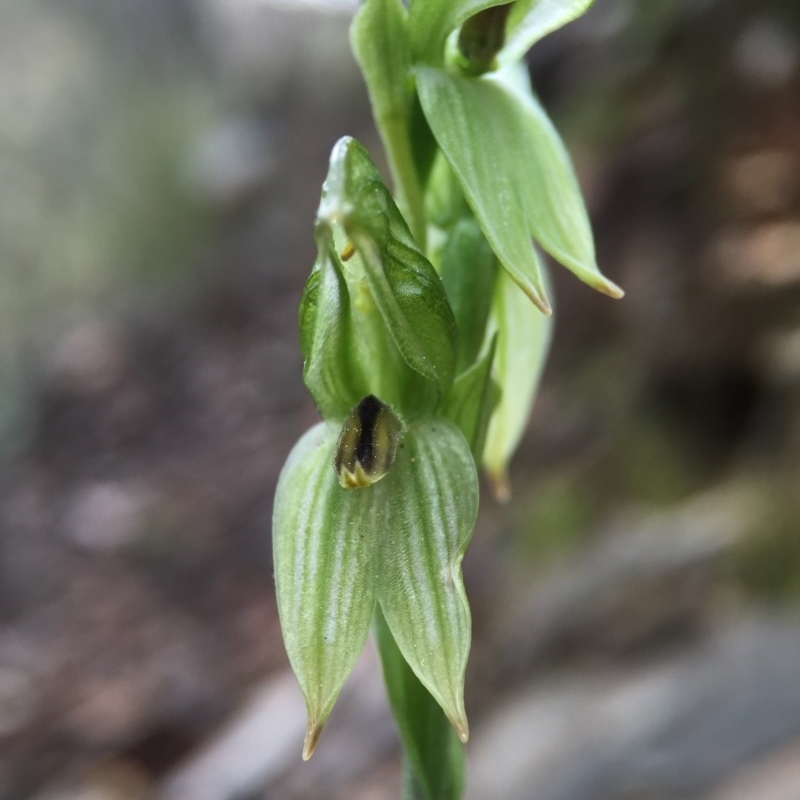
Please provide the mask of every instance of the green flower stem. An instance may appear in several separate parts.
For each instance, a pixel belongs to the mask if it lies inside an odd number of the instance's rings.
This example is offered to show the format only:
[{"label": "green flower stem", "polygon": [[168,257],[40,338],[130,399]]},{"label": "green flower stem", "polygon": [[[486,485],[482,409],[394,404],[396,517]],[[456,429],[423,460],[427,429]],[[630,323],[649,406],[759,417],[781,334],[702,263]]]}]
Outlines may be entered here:
[{"label": "green flower stem", "polygon": [[439,705],[422,685],[404,659],[378,606],[374,616],[374,630],[383,668],[385,684],[404,750],[403,800],[459,800],[463,794],[465,766],[464,749],[453,728]]},{"label": "green flower stem", "polygon": [[410,764],[407,754],[404,751],[402,775],[401,800],[428,800],[428,797],[419,779]]},{"label": "green flower stem", "polygon": [[399,206],[421,251],[425,252],[426,224],[422,187],[413,155],[410,124],[413,95],[411,74],[412,56],[408,39],[408,13],[401,0],[373,0],[362,5],[353,22],[351,29],[351,45],[366,82],[375,121],[385,149]]},{"label": "green flower stem", "polygon": [[397,203],[421,252],[426,252],[427,223],[423,195],[413,156],[409,134],[409,122],[406,117],[379,120],[379,126],[395,190]]}]

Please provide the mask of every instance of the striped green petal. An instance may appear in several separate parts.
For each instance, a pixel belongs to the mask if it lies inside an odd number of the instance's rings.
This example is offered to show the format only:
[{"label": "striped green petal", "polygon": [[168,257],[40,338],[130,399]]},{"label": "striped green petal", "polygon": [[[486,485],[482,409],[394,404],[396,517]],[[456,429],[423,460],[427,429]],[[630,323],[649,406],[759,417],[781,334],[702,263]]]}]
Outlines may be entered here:
[{"label": "striped green petal", "polygon": [[333,242],[321,238],[318,255],[312,272],[305,286],[299,309],[300,344],[304,357],[304,380],[323,418],[328,419],[342,418],[349,412],[355,400],[368,394],[370,390],[380,391],[380,387],[372,387],[367,377],[368,372],[364,366],[363,346],[356,323],[349,292]]},{"label": "striped green petal", "polygon": [[465,741],[468,731],[463,699],[464,676],[470,643],[470,615],[459,567],[477,515],[478,491],[476,471],[469,446],[457,427],[445,419],[418,421],[405,432],[392,466],[379,482],[355,491],[341,487],[333,465],[339,430],[334,424],[321,423],[310,430],[293,449],[278,482],[273,519],[273,540],[276,592],[286,652],[306,700],[308,719],[304,758],[310,757],[333,706],[363,646],[376,598],[404,658]]},{"label": "striped green petal", "polygon": [[460,431],[449,421],[441,419],[417,423],[408,430],[391,472],[375,489],[384,491],[385,501],[381,510],[380,540],[375,555],[376,594],[388,626],[403,656],[420,681],[440,705],[461,739],[466,742],[468,728],[463,697],[464,678],[471,637],[471,619],[461,575],[461,560],[471,535],[477,512],[478,496],[477,475],[469,446]]},{"label": "striped green petal", "polygon": [[376,518],[372,506],[380,498],[371,491],[354,492],[343,490],[333,469],[333,457],[339,433],[338,426],[321,422],[305,434],[294,448],[283,469],[277,486],[273,518],[273,545],[276,591],[284,642],[290,662],[306,700],[308,724],[303,756],[309,758],[343,685],[364,645],[374,609],[374,595],[370,569],[371,543],[379,529],[370,523]]}]

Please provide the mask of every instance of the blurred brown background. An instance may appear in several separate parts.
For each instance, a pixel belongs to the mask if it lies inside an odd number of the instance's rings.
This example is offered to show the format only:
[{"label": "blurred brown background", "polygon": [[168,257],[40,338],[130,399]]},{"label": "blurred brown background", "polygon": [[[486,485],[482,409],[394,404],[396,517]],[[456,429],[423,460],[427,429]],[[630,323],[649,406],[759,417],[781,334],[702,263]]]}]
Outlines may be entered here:
[{"label": "blurred brown background", "polygon": [[[313,259],[312,221],[331,145],[348,132],[379,153],[362,84],[347,45],[348,12],[328,4],[255,0],[4,0],[0,19],[0,800],[264,800],[268,798],[390,798],[400,796],[397,747],[371,647],[357,668],[312,762],[300,764],[304,711],[280,642],[272,585],[269,525],[276,474],[294,441],[318,417],[301,381],[295,307]],[[595,225],[601,268],[628,292],[615,304],[554,269],[558,312],[555,346],[527,437],[512,470],[514,500],[504,508],[485,498],[465,570],[474,612],[475,640],[468,679],[470,800],[799,800],[800,780],[800,6],[792,0],[599,0],[590,15],[540,43],[530,57],[535,83],[573,154]]]}]

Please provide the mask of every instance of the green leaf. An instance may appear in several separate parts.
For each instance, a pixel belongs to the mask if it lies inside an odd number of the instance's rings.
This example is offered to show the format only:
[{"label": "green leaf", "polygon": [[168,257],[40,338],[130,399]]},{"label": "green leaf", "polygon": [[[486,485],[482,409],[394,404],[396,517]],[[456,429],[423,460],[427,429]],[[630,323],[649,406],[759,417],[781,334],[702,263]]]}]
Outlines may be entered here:
[{"label": "green leaf", "polygon": [[510,492],[507,475],[507,465],[523,434],[529,418],[533,401],[546,360],[553,328],[553,318],[542,315],[530,303],[514,282],[505,274],[501,274],[497,282],[489,328],[496,330],[497,346],[494,361],[493,376],[501,391],[500,400],[490,420],[482,462],[489,476],[495,496],[502,501],[510,498]]},{"label": "green leaf", "polygon": [[459,800],[463,794],[465,768],[463,747],[439,705],[416,677],[399,650],[380,610],[375,608],[375,632],[389,699],[402,741],[408,766],[413,773],[412,779],[427,800]]},{"label": "green leaf", "polygon": [[489,313],[496,271],[496,259],[477,222],[470,216],[459,220],[448,234],[442,251],[440,273],[457,325],[459,335],[458,370],[464,370],[475,362],[485,337],[486,325]]},{"label": "green leaf", "polygon": [[375,562],[376,594],[388,625],[403,656],[418,678],[439,704],[463,741],[468,737],[468,728],[463,698],[464,677],[471,637],[469,608],[463,585],[460,566],[477,515],[478,487],[474,463],[468,445],[460,431],[447,420],[419,421],[409,428],[391,471],[385,479],[367,491],[384,490],[386,494],[385,516],[379,521],[380,539]]},{"label": "green leaf", "polygon": [[[438,146],[429,126],[419,101],[416,91],[413,92],[413,101],[410,113],[408,129],[416,173],[421,186],[426,187],[429,180],[433,166],[440,152]],[[418,243],[422,246],[426,243],[422,240],[417,239]],[[422,209],[424,210],[424,198]]]},{"label": "green leaf", "polygon": [[584,14],[595,0],[517,0],[512,7],[506,33],[506,42],[500,56],[501,63],[510,64],[520,60],[535,43],[545,36]]},{"label": "green leaf", "polygon": [[599,272],[595,260],[592,233],[579,188],[566,150],[546,114],[527,88],[520,90],[520,72],[510,71],[470,79],[423,66],[417,70],[418,91],[429,125],[453,170],[486,237],[505,269],[539,308],[549,314],[541,268],[530,241],[532,236],[554,257],[592,287],[618,298],[623,292]]},{"label": "green leaf", "polygon": [[382,499],[370,491],[353,492],[341,489],[332,466],[333,453],[339,431],[335,425],[320,423],[305,434],[292,451],[282,471],[276,491],[273,519],[273,549],[277,600],[284,641],[289,659],[306,701],[308,721],[303,757],[309,758],[343,685],[364,645],[374,606],[374,595],[370,566],[376,530],[370,530],[368,521],[375,518],[374,505]]},{"label": "green leaf", "polygon": [[366,394],[375,394],[409,418],[433,410],[452,385],[456,356],[456,326],[440,277],[415,244],[411,234],[363,146],[347,136],[334,146],[317,218],[318,260],[314,270],[321,275],[309,283],[301,314],[301,338],[310,388],[323,415],[341,418]]},{"label": "green leaf", "polygon": [[444,415],[456,424],[465,436],[475,460],[479,462],[484,451],[489,422],[500,398],[500,390],[492,375],[492,367],[496,350],[497,338],[496,334],[491,337],[489,346],[482,358],[459,376],[454,383],[443,411]]}]

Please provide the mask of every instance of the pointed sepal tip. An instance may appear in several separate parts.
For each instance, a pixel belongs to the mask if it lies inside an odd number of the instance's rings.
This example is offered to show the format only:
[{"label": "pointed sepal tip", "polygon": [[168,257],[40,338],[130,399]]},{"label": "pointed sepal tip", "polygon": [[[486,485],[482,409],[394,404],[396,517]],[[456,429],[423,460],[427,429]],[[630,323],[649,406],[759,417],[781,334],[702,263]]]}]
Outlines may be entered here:
[{"label": "pointed sepal tip", "polygon": [[451,718],[450,720],[462,744],[466,744],[469,738],[469,727],[466,715],[462,710],[458,718]]},{"label": "pointed sepal tip", "polygon": [[309,721],[303,745],[302,756],[303,761],[307,761],[311,758],[315,751],[323,729],[324,723]]},{"label": "pointed sepal tip", "polygon": [[586,282],[594,289],[605,295],[614,299],[620,299],[625,296],[625,292],[622,288],[612,281],[604,276],[600,275],[598,280],[591,280]]}]

